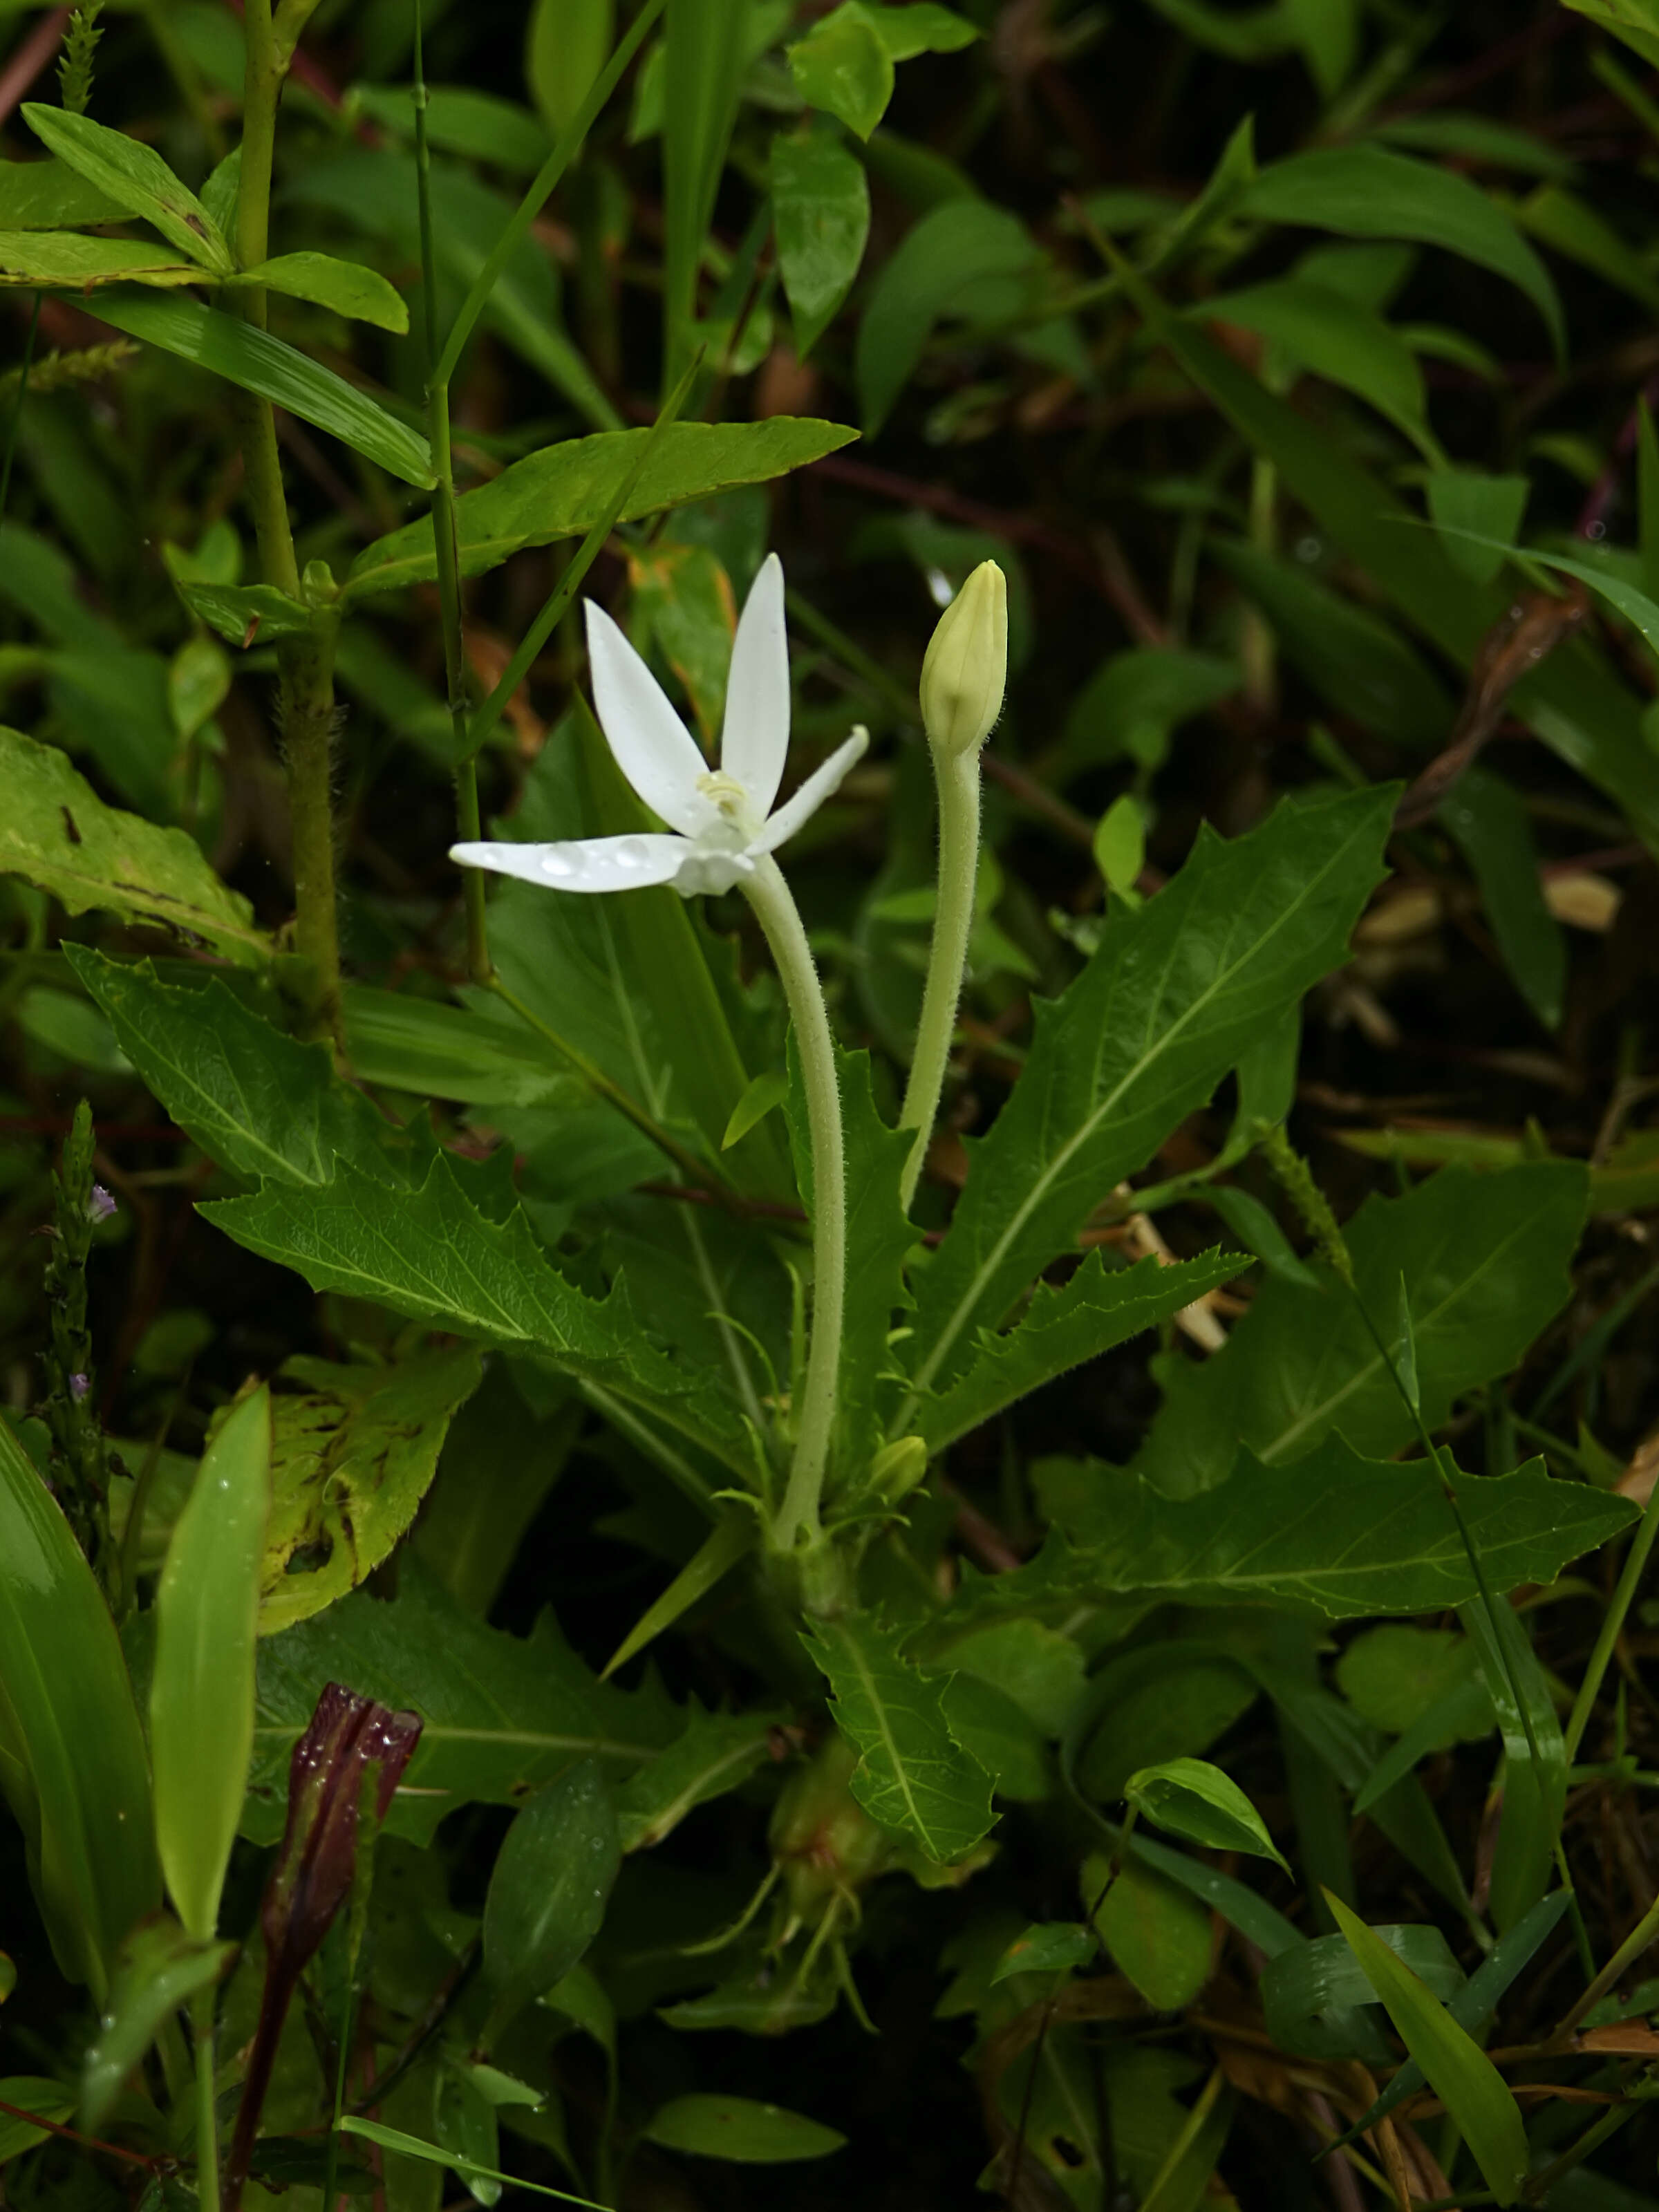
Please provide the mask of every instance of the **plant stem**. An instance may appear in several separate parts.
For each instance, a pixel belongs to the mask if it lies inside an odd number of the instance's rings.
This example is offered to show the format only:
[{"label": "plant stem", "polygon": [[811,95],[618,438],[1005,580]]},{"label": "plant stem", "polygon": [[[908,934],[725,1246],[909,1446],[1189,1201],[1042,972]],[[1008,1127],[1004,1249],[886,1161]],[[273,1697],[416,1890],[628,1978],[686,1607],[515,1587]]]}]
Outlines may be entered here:
[{"label": "plant stem", "polygon": [[198,2098],[196,2134],[198,2199],[203,2212],[220,2212],[220,2180],[215,2076],[215,1990],[211,1986],[198,1994],[191,2007],[196,2051]]},{"label": "plant stem", "polygon": [[981,770],[978,747],[953,755],[932,749],[939,810],[939,851],[937,896],[928,963],[915,1046],[898,1126],[916,1133],[901,1181],[900,1203],[908,1211],[915,1191],[939,1109],[965,971],[969,942],[974,918],[980,830]]},{"label": "plant stem", "polygon": [[1604,1619],[1564,1732],[1566,1757],[1570,1765],[1575,1759],[1610,1659],[1659,1531],[1659,1481],[1656,1483],[1629,1551],[1613,1595]]},{"label": "plant stem", "polygon": [[835,1412],[841,1349],[846,1267],[846,1188],[842,1113],[833,1039],[816,965],[798,909],[777,862],[767,854],[742,886],[766,936],[788,1004],[805,1081],[813,1175],[812,1222],[814,1297],[811,1333],[796,1425],[795,1450],[785,1495],[769,1535],[774,1551],[791,1554],[803,1534],[811,1541],[819,1533],[819,1507]]},{"label": "plant stem", "polygon": [[[319,616],[316,629],[279,642],[280,720],[289,787],[296,911],[295,946],[307,969],[307,1011],[314,1030],[337,1030],[340,977],[334,875],[331,754],[335,720],[332,673],[336,625]],[[272,23],[270,0],[246,0],[246,55],[242,156],[234,242],[240,266],[254,267],[267,256],[270,187],[276,112],[286,73],[286,59]],[[246,483],[264,581],[297,599],[301,582],[283,489],[273,411],[269,402],[245,391],[238,395]],[[240,295],[244,319],[262,329],[267,321],[264,289],[254,286]]]}]

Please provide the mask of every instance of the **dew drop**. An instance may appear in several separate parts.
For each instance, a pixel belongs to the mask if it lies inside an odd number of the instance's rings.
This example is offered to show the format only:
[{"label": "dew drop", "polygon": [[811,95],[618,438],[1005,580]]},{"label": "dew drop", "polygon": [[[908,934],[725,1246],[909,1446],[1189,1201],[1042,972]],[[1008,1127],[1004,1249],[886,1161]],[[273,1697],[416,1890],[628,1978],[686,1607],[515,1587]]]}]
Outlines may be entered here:
[{"label": "dew drop", "polygon": [[542,854],[540,863],[543,872],[552,879],[567,879],[576,872],[575,866],[568,856],[556,850],[550,850]]}]

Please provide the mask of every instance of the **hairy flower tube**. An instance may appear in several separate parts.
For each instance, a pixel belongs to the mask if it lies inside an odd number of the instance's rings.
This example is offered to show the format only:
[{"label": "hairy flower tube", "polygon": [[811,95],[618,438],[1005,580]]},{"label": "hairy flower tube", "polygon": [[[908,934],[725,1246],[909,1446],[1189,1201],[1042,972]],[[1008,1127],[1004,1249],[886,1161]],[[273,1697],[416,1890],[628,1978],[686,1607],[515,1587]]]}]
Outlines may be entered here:
[{"label": "hairy flower tube", "polygon": [[868,732],[858,727],[782,806],[773,810],[786,763],[790,725],[790,689],[781,564],[774,554],[763,562],[745,603],[732,644],[719,770],[710,770],[699,747],[645,664],[610,616],[591,600],[586,603],[587,639],[599,719],[613,756],[636,793],[669,830],[540,843],[466,842],[452,848],[453,860],[567,891],[604,892],[668,883],[685,896],[721,893],[754,876],[760,862],[794,834],[834,793],[866,749]]}]

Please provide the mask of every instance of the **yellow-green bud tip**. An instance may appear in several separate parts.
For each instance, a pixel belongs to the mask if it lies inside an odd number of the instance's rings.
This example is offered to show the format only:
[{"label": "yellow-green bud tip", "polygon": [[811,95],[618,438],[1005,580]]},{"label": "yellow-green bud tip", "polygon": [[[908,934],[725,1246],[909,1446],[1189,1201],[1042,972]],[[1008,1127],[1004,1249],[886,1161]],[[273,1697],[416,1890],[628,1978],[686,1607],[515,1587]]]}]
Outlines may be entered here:
[{"label": "yellow-green bud tip", "polygon": [[996,562],[986,561],[972,572],[938,623],[923,661],[920,686],[921,714],[929,743],[945,754],[957,756],[982,746],[1001,709],[1006,679],[1007,636],[1006,577]]}]

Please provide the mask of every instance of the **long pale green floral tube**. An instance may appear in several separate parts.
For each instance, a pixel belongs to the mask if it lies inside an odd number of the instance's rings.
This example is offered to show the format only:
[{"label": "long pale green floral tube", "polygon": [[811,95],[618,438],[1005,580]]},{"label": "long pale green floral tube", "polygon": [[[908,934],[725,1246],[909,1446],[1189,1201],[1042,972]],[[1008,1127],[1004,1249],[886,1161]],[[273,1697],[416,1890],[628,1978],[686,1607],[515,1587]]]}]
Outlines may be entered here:
[{"label": "long pale green floral tube", "polygon": [[796,1424],[796,1441],[788,1482],[769,1539],[775,1553],[791,1553],[804,1537],[810,1543],[819,1533],[819,1508],[835,1413],[844,1311],[847,1237],[844,1140],[833,1039],[816,965],[798,909],[781,870],[769,854],[760,857],[741,884],[769,943],[788,1004],[805,1081],[813,1174],[812,1222],[814,1280],[811,1330]]},{"label": "long pale green floral tube", "polygon": [[961,994],[974,915],[980,830],[981,775],[979,749],[952,755],[933,749],[939,813],[939,853],[936,910],[915,1046],[898,1126],[915,1133],[901,1181],[901,1203],[908,1210],[918,1183],[939,1105]]},{"label": "long pale green floral tube", "polygon": [[1007,675],[1006,580],[996,562],[987,561],[973,571],[939,620],[923,660],[919,700],[934,766],[939,807],[939,860],[934,922],[917,1039],[898,1126],[916,1133],[901,1182],[901,1200],[907,1210],[915,1194],[940,1101],[964,973],[974,915],[980,829],[980,751],[1001,709]]}]

